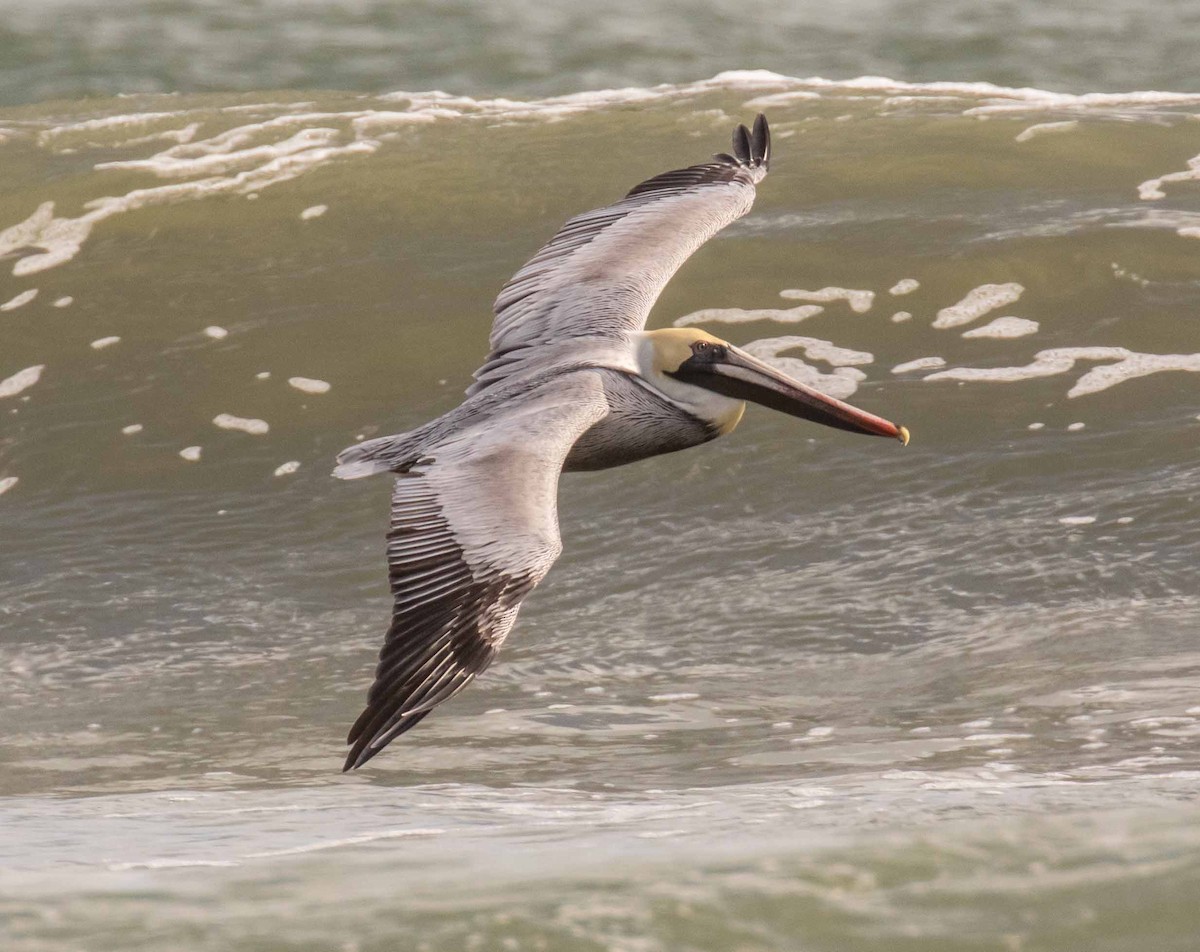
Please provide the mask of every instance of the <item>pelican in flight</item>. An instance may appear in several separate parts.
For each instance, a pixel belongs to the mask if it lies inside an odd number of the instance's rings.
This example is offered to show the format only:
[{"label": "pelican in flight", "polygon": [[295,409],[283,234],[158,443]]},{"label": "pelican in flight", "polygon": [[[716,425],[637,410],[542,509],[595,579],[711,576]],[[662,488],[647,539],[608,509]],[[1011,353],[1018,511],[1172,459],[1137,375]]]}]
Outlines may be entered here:
[{"label": "pelican in flight", "polygon": [[361,766],[474,680],[492,662],[515,622],[521,603],[546,574],[561,552],[557,513],[557,486],[561,472],[609,468],[703,444],[733,430],[749,401],[837,429],[909,441],[907,429],[808,387],[733,345],[695,328],[644,329],[650,309],[671,276],[710,237],[749,211],[770,162],[770,135],[765,117],[759,114],[751,131],[741,124],[734,131],[732,154],[718,153],[711,161],[654,176],[614,204],[574,217],[504,286],[495,302],[489,354],[458,408],[410,432],[361,442],[339,454],[334,475],[347,480],[384,472],[395,475],[387,553],[394,608],[365,709],[349,731],[345,771]]}]

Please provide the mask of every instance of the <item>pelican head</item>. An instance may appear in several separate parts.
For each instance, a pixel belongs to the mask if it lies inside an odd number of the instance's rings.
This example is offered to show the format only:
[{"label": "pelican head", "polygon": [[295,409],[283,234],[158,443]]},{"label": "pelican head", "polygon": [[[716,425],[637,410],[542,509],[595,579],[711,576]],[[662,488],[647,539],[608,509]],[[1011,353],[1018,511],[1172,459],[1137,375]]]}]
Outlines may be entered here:
[{"label": "pelican head", "polygon": [[737,424],[748,401],[824,425],[860,434],[892,437],[908,445],[909,430],[809,387],[735,346],[697,328],[672,328],[644,332],[639,361],[643,378],[669,398],[726,434]]}]

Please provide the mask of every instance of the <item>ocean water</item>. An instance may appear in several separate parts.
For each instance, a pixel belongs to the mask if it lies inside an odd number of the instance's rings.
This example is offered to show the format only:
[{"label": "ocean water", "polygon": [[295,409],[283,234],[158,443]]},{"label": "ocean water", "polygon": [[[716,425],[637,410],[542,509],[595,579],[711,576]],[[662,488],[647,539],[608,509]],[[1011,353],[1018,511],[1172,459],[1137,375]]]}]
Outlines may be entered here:
[{"label": "ocean water", "polygon": [[[1200,931],[1200,607],[1197,452],[1200,447],[1200,93],[1050,93],[969,82],[827,81],[745,70],[704,80],[543,97],[418,93],[208,92],[32,103],[0,112],[0,945],[6,950],[838,950],[1189,950]],[[529,602],[497,665],[362,771],[341,775],[342,736],[360,709],[390,608],[382,556],[387,480],[332,481],[332,456],[358,438],[407,429],[453,407],[485,352],[491,301],[501,284],[569,215],[613,200],[641,179],[725,148],[731,126],[762,110],[776,133],[773,165],[752,213],[698,252],[660,298],[651,325],[697,323],[912,429],[911,446],[851,437],[752,407],[736,433],[701,449],[562,482],[563,557]]]},{"label": "ocean water", "polygon": [[611,0],[601,9],[582,0],[404,0],[53,0],[0,0],[0,105],[119,93],[350,89],[373,93],[389,89],[445,89],[462,94],[526,98],[606,88],[692,81],[731,69],[764,68],[795,76],[890,76],[913,81],[976,80],[1065,91],[1161,89],[1200,91],[1196,67],[1200,14],[1192,0],[1094,0],[1086,4],[1046,0],[838,0]]}]

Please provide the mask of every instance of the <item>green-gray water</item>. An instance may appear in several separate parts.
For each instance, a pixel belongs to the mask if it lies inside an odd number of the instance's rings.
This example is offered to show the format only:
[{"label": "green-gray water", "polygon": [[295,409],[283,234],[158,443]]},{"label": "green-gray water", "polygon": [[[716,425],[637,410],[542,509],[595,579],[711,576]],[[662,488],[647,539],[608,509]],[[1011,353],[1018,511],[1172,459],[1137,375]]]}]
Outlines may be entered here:
[{"label": "green-gray water", "polygon": [[916,81],[977,80],[1066,91],[1155,89],[1200,91],[1195,52],[1200,44],[1200,15],[1193,0],[1093,0],[1086,4],[1047,0],[837,0],[610,0],[601,8],[581,0],[403,0],[0,0],[0,104],[119,93],[292,89],[443,89],[480,96],[530,96],[694,80],[728,69],[761,67],[796,76],[881,75]]},{"label": "green-gray water", "polygon": [[[1067,96],[954,84],[818,83],[748,72],[696,84],[547,100],[286,93],[129,98],[11,107],[0,116],[0,585],[0,934],[5,951],[183,949],[914,950],[1187,950],[1200,930],[1200,680],[1198,279],[1200,95]],[[494,668],[358,774],[341,776],[342,736],[360,708],[389,609],[382,554],[387,482],[330,480],[331,457],[358,437],[406,429],[454,406],[485,350],[491,298],[502,283],[569,215],[613,200],[642,178],[724,148],[730,127],[761,109],[773,121],[776,157],[753,212],[694,256],[658,302],[654,326],[695,314],[711,331],[789,362],[804,359],[858,405],[909,425],[912,445],[856,438],[753,409],[735,434],[707,447],[622,469],[563,480],[563,553]],[[219,414],[268,423],[265,434],[213,425]]]}]

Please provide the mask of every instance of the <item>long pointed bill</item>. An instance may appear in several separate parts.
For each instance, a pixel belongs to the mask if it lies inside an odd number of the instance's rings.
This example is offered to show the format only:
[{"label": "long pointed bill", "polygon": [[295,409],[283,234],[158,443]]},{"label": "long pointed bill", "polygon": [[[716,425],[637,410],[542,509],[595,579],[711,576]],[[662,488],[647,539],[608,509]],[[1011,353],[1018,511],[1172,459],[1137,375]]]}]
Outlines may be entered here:
[{"label": "long pointed bill", "polygon": [[857,433],[895,438],[907,446],[910,434],[906,428],[829,396],[787,376],[768,364],[735,347],[729,346],[725,360],[708,364],[702,373],[688,374],[688,382],[727,396],[756,403],[788,414],[835,428]]}]

